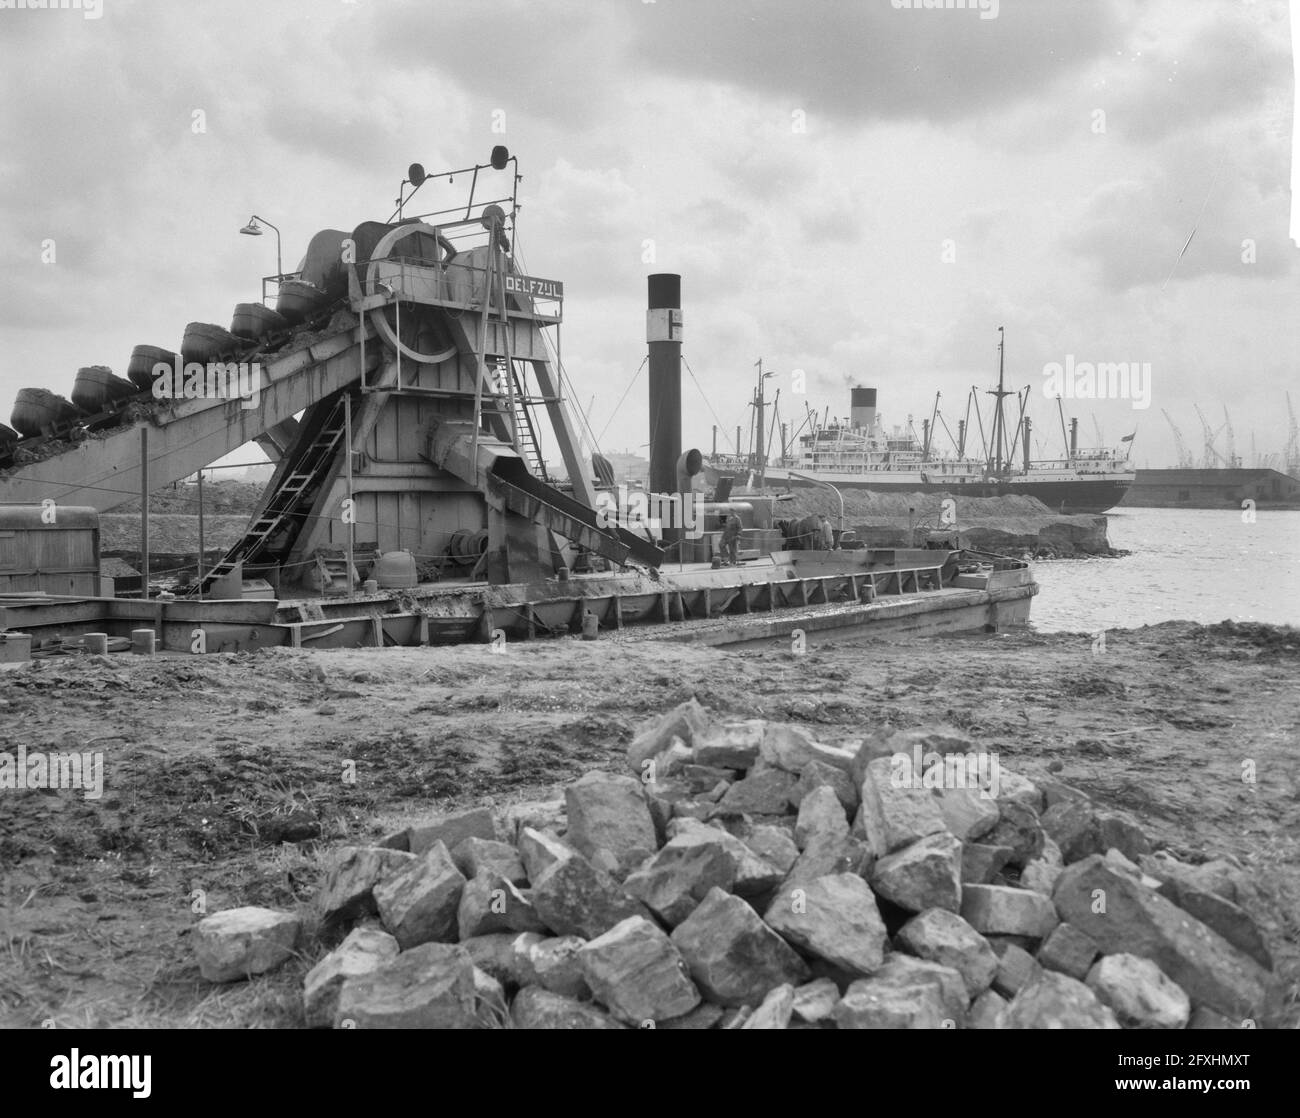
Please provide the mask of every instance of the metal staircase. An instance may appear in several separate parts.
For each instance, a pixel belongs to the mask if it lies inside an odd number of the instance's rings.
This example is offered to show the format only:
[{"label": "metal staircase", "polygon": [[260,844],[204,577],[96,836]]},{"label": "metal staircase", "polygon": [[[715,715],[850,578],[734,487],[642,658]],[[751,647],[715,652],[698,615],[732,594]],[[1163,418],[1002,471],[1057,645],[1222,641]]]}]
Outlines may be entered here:
[{"label": "metal staircase", "polygon": [[[289,546],[311,510],[310,506],[337,460],[340,446],[345,440],[345,392],[339,392],[317,432],[292,463],[261,511],[254,519],[245,534],[205,576],[199,590],[205,594],[214,581],[232,573],[242,564],[271,558],[268,554],[270,541],[282,530],[289,529]],[[287,546],[276,550],[288,553]]]},{"label": "metal staircase", "polygon": [[513,382],[514,397],[517,402],[514,429],[516,437],[516,449],[534,475],[549,483],[549,481],[536,436],[536,431],[522,382],[518,376],[513,361],[510,361],[510,375]]}]

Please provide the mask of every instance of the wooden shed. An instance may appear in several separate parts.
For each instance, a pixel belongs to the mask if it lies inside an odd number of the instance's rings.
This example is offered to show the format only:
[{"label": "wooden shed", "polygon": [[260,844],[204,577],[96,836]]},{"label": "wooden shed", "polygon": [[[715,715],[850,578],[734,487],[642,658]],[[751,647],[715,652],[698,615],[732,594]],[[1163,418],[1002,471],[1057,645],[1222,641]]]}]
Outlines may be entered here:
[{"label": "wooden shed", "polygon": [[48,505],[0,506],[0,593],[39,591],[51,594],[97,596],[99,592],[99,523],[97,510],[91,507]]}]

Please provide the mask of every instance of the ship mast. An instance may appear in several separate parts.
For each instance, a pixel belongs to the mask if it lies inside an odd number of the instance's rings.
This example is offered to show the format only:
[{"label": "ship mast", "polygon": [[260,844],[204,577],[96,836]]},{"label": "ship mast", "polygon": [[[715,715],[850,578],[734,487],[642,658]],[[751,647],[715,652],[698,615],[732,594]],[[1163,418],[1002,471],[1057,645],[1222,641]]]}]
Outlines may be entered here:
[{"label": "ship mast", "polygon": [[1001,479],[1003,471],[1002,445],[1005,432],[1005,426],[1003,414],[1003,398],[1010,394],[1004,387],[1004,326],[999,326],[999,379],[997,391],[988,390],[988,394],[994,395],[997,399],[993,431],[994,455],[994,475]]}]

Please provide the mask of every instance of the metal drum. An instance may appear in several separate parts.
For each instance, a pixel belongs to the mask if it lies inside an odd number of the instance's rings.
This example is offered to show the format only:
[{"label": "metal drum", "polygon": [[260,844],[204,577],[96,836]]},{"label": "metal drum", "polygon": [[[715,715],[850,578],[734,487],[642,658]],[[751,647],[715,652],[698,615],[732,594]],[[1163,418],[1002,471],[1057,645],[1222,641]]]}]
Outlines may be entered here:
[{"label": "metal drum", "polygon": [[71,402],[85,414],[93,415],[105,410],[115,403],[133,396],[139,391],[131,381],[113,374],[110,368],[103,366],[82,367],[78,372],[71,395]]},{"label": "metal drum", "polygon": [[160,347],[149,345],[136,345],[132,351],[127,371],[128,377],[139,391],[152,391],[155,366],[161,363],[173,368],[178,355],[173,351]]}]

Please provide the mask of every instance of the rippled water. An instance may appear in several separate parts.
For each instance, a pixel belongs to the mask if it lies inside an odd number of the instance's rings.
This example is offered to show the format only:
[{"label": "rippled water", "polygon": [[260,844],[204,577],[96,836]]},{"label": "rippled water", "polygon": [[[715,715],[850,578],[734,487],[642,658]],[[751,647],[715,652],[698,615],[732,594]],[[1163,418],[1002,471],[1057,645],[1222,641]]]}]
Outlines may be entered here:
[{"label": "rippled water", "polygon": [[1036,631],[1051,632],[1128,628],[1177,619],[1211,623],[1226,619],[1300,625],[1300,511],[1257,512],[1254,524],[1243,523],[1240,510],[1125,509],[1108,512],[1110,545],[1133,552],[1123,559],[1066,560],[1034,564],[1034,576],[1042,588],[1032,605],[1031,622]]}]

